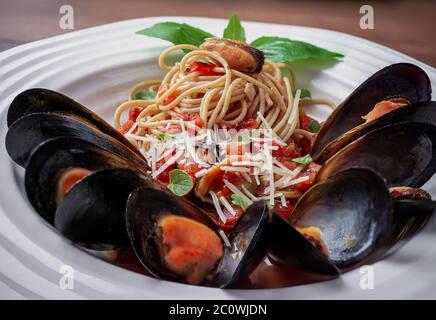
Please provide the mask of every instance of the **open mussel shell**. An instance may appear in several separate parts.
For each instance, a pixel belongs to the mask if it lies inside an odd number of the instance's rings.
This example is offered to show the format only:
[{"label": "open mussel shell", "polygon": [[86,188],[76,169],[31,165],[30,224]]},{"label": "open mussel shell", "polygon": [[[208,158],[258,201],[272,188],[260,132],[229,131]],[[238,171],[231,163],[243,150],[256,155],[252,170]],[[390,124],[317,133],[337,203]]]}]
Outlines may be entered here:
[{"label": "open mussel shell", "polygon": [[388,243],[390,247],[387,251],[387,254],[391,254],[395,252],[405,244],[409,240],[421,230],[422,230],[436,211],[436,202],[428,199],[405,199],[397,200],[399,199],[393,201],[394,215],[394,219],[392,229]]},{"label": "open mussel shell", "polygon": [[25,174],[25,185],[26,193],[30,202],[37,212],[49,223],[53,223],[54,216],[56,208],[60,201],[60,189],[62,189],[60,182],[65,175],[72,172],[72,170],[93,171],[105,168],[123,168],[140,171],[136,165],[129,161],[92,143],[76,138],[59,137],[48,140],[35,149],[30,158]]},{"label": "open mussel shell", "polygon": [[51,90],[39,88],[33,88],[24,91],[17,95],[9,106],[7,117],[7,125],[9,127],[20,118],[28,114],[44,112],[51,113],[69,113],[84,118],[104,133],[112,137],[120,142],[142,157],[140,153],[124,136],[108,123],[94,112],[72,99],[62,94]]},{"label": "open mussel shell", "polygon": [[311,272],[335,277],[340,275],[340,271],[319,248],[316,247],[310,242],[298,231],[287,222],[274,213],[271,218],[269,234],[271,234],[268,255],[272,260],[283,265],[297,266],[302,268],[304,270]]},{"label": "open mussel shell", "polygon": [[[285,264],[293,260],[298,260],[303,268],[314,272],[334,275],[337,270],[346,271],[372,260],[380,256],[385,245],[392,225],[393,216],[392,209],[392,200],[383,179],[377,174],[371,171],[362,169],[349,169],[329,178],[321,184],[314,185],[298,202],[288,221],[284,222],[275,217],[276,223],[272,224],[272,228],[281,227],[273,230],[275,236],[271,237],[270,252],[273,259]],[[304,234],[305,238],[297,236],[296,232]]]},{"label": "open mussel shell", "polygon": [[128,197],[131,191],[141,186],[158,187],[156,182],[136,171],[125,169],[103,169],[94,172],[77,183],[68,192],[60,203],[56,210],[54,224],[61,234],[72,241],[84,247],[96,250],[106,250],[129,244],[126,228],[125,211]]},{"label": "open mussel shell", "polygon": [[348,131],[325,146],[325,147],[314,160],[317,164],[322,164],[333,156],[340,150],[355,140],[374,130],[397,123],[406,122],[414,122],[431,124],[436,126],[436,101],[427,101],[403,107],[392,111],[372,121],[360,125]]},{"label": "open mussel shell", "polygon": [[329,177],[339,172],[355,167],[366,168],[374,171],[380,174],[385,179],[388,186],[398,186],[421,187],[434,173],[436,169],[436,127],[428,124],[410,122],[412,123],[401,123],[388,126],[373,131],[358,139],[341,150],[326,162],[321,168],[316,177],[317,182],[323,181]]},{"label": "open mussel shell", "polygon": [[[135,252],[144,267],[156,278],[179,282],[188,282],[169,268],[164,256],[168,252],[169,248],[163,245],[163,232],[160,222],[167,217],[178,217],[187,218],[208,228],[211,233],[215,234],[215,238],[219,236],[215,225],[211,219],[197,207],[185,200],[169,193],[147,188],[139,188],[132,192],[129,198],[126,212],[128,233]],[[268,223],[268,210],[264,203],[258,203],[249,208],[234,227],[234,231],[229,235],[230,247],[226,247],[224,243],[219,244],[222,248],[222,255],[207,275],[196,283],[202,285],[220,287],[230,286],[238,281],[242,277],[250,273],[265,253],[267,239],[265,230]],[[188,238],[191,232],[185,229],[184,233]],[[202,239],[197,239],[203,243]]]},{"label": "open mussel shell", "polygon": [[226,247],[224,255],[215,273],[215,278],[208,284],[212,286],[223,287],[230,287],[237,283],[242,278],[247,276],[258,264],[264,257],[267,250],[268,236],[267,230],[268,222],[268,208],[265,202],[256,202],[249,207],[238,221],[232,230],[229,235],[230,247]]},{"label": "open mussel shell", "polygon": [[393,98],[403,98],[411,104],[419,102],[428,101],[431,99],[431,84],[429,78],[422,69],[415,65],[407,63],[398,63],[386,67],[382,69],[369,78],[350,94],[346,100],[338,106],[336,110],[332,113],[323,125],[319,133],[315,142],[311,153],[313,158],[317,159],[320,154],[327,144],[339,137],[346,132],[366,121],[362,117],[372,110],[377,103],[383,100]]},{"label": "open mussel shell", "polygon": [[102,132],[91,123],[84,119],[70,114],[48,113],[33,113],[22,117],[13,123],[8,130],[5,141],[7,150],[11,158],[18,164],[24,167],[27,165],[28,159],[32,151],[41,143],[51,138],[58,137],[76,137],[94,144],[113,152],[145,169],[147,165],[146,161],[135,152],[109,135]]}]

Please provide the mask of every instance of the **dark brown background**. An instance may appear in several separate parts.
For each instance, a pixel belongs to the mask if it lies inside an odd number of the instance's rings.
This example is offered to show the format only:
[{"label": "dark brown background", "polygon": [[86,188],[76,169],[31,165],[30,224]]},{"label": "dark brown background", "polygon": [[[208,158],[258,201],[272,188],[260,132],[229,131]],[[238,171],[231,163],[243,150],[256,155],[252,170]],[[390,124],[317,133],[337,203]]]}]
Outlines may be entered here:
[{"label": "dark brown background", "polygon": [[[163,15],[173,15],[202,16],[227,18],[233,13],[237,13],[241,19],[248,20],[320,27],[336,30],[356,35],[388,46],[434,66],[436,65],[436,0],[408,1],[401,0],[369,1],[345,1],[321,0],[301,1],[279,0],[166,0],[135,0],[123,1],[117,0],[0,0],[0,51],[27,42],[67,32],[59,28],[59,9],[62,4],[73,5],[75,17],[75,30],[130,18]],[[359,25],[359,7],[364,4],[372,4],[375,12],[375,30],[360,30]]]}]

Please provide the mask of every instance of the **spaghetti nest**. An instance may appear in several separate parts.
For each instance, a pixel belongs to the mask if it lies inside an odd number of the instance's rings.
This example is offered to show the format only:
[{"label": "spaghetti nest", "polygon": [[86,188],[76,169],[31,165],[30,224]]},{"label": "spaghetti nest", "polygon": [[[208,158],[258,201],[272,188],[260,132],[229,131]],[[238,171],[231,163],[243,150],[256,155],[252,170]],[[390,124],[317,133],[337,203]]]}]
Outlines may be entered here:
[{"label": "spaghetti nest", "polygon": [[[325,104],[334,108],[334,103],[324,99],[299,99],[300,90],[296,90],[295,75],[289,65],[275,63],[266,59],[259,73],[244,73],[232,68],[230,63],[218,52],[210,51],[191,45],[184,44],[171,47],[163,52],[159,58],[159,66],[167,72],[163,80],[152,80],[139,83],[132,88],[126,101],[117,108],[114,121],[117,129],[121,129],[121,118],[125,111],[134,108],[140,108],[134,124],[127,131],[131,132],[135,130],[135,136],[157,136],[166,132],[169,126],[181,126],[181,121],[189,128],[195,130],[206,128],[226,128],[238,126],[244,119],[251,118],[257,119],[257,127],[261,128],[272,129],[277,136],[286,142],[297,132],[308,135],[307,131],[299,130],[299,107],[308,104]],[[166,64],[167,57],[172,53],[181,50],[188,51],[179,62],[172,66]],[[135,100],[137,93],[145,90],[155,92],[157,96],[148,100]],[[135,140],[139,147],[144,146],[145,139]],[[288,70],[289,77],[284,76],[284,69]]]}]

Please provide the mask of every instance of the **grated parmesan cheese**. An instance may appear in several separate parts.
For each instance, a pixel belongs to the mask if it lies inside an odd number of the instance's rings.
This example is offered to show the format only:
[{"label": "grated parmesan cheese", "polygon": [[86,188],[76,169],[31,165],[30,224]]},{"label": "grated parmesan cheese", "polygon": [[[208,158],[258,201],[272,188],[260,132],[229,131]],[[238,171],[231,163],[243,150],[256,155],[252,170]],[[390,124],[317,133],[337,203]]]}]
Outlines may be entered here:
[{"label": "grated parmesan cheese", "polygon": [[225,197],[222,196],[219,198],[224,207],[227,209],[232,216],[236,216],[236,212],[230,204]]},{"label": "grated parmesan cheese", "polygon": [[214,204],[215,208],[220,219],[223,223],[226,223],[227,219],[222,210],[217,196],[213,191],[211,191],[209,192],[212,198],[212,200]]}]

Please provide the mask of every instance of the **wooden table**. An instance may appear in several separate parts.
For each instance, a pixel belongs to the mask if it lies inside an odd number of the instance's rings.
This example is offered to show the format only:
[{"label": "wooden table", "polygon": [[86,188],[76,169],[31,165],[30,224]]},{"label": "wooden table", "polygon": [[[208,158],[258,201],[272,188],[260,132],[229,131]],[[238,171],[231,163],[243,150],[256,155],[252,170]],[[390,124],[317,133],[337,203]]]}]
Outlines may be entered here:
[{"label": "wooden table", "polygon": [[[75,17],[75,30],[121,20],[140,17],[165,15],[170,16],[203,16],[227,18],[233,13],[237,13],[243,20],[270,22],[320,27],[341,31],[362,37],[382,44],[407,54],[431,65],[436,66],[436,43],[435,39],[436,25],[436,0],[423,1],[386,0],[382,1],[321,1],[259,0],[143,0],[118,1],[114,0],[70,0],[66,1],[44,0],[0,0],[0,51],[31,41],[67,32],[59,28],[59,9],[62,4],[73,5]],[[361,30],[359,26],[359,7],[364,4],[371,4],[375,12],[375,28],[371,30]]]}]

